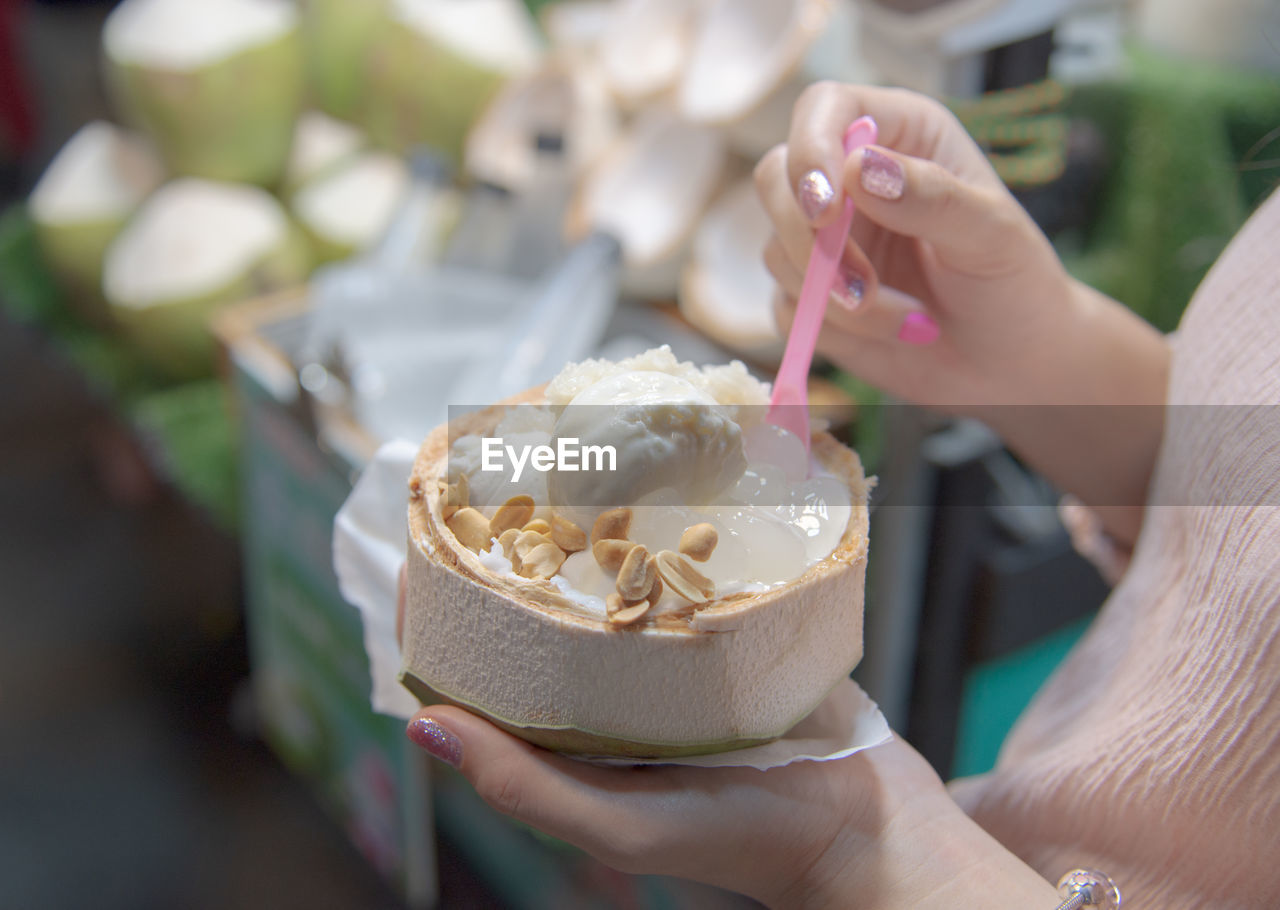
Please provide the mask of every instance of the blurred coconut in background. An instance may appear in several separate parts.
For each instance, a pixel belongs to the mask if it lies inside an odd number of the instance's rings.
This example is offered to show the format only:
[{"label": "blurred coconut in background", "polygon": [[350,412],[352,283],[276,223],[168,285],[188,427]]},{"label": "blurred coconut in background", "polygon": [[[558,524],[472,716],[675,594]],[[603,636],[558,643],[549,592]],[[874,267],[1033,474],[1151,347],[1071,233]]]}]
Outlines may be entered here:
[{"label": "blurred coconut in background", "polygon": [[164,170],[152,146],[144,138],[102,121],[94,121],[81,128],[55,157],[31,194],[29,209],[40,248],[49,266],[68,292],[78,311],[97,324],[106,321],[107,313],[101,293],[102,264],[109,246],[148,194],[164,179]]},{"label": "blurred coconut in background", "polygon": [[311,265],[304,241],[278,201],[259,187],[182,177],[157,189],[107,252],[102,285],[116,322],[138,350],[156,365],[177,378],[209,373],[214,349],[206,323],[211,315],[228,304],[303,282]]},{"label": "blurred coconut in background", "polygon": [[282,185],[282,195],[287,197],[308,182],[347,163],[367,147],[367,139],[359,129],[350,124],[315,111],[307,111],[298,118]]},{"label": "blurred coconut in background", "polygon": [[780,361],[784,343],[774,321],[773,304],[776,284],[763,263],[763,250],[772,233],[772,225],[758,197],[752,180],[742,180],[731,187],[717,199],[700,223],[694,238],[691,257],[681,277],[679,309],[690,323],[737,354],[760,363],[774,365]]},{"label": "blurred coconut in background", "polygon": [[123,114],[154,139],[168,167],[177,174],[274,186],[283,173],[303,92],[302,54],[296,7],[284,0],[124,0],[105,21],[103,41],[108,83]]},{"label": "blurred coconut in background", "polygon": [[304,185],[293,198],[292,209],[311,240],[319,262],[341,260],[369,249],[385,232],[409,185],[409,168],[402,158],[380,151],[360,154]]},{"label": "blurred coconut in background", "polygon": [[571,237],[581,237],[594,230],[612,234],[621,244],[623,255],[623,289],[638,296],[673,300],[680,270],[688,255],[692,235],[709,201],[723,183],[728,162],[722,137],[715,129],[686,123],[667,110],[655,108],[642,112],[585,177],[572,201],[567,222]]},{"label": "blurred coconut in background", "polygon": [[537,146],[539,136],[558,135],[565,166],[571,175],[580,175],[586,167],[598,159],[617,134],[620,122],[603,83],[594,69],[569,65],[566,61],[552,61],[535,71],[510,81],[486,108],[466,138],[465,171],[474,178],[518,191],[528,190],[538,171]]},{"label": "blurred coconut in background", "polygon": [[399,153],[425,146],[436,149],[456,162],[461,161],[466,134],[483,108],[510,77],[532,70],[542,57],[542,43],[539,31],[526,6],[518,0],[390,0],[390,22],[371,49],[367,70],[367,91],[360,118],[377,144]]},{"label": "blurred coconut in background", "polygon": [[381,33],[390,22],[388,0],[300,0],[303,39],[309,100],[322,111],[338,118],[357,119],[368,93],[366,82],[371,53]]}]

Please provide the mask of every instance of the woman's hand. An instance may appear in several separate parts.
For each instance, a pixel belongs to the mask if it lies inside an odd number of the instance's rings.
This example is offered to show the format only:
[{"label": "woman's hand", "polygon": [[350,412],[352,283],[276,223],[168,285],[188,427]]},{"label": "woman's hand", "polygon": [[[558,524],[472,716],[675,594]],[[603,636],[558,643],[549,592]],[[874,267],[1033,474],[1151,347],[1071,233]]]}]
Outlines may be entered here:
[{"label": "woman's hand", "polygon": [[[756,168],[757,189],[776,230],[764,259],[780,285],[779,322],[785,330],[792,320],[815,229],[834,220],[844,192],[857,209],[842,261],[843,279],[828,309],[818,349],[846,370],[907,401],[983,419],[1020,455],[1058,486],[1098,510],[1108,533],[1122,543],[1133,543],[1141,523],[1145,493],[1162,433],[1169,355],[1163,336],[1119,304],[1069,278],[1047,239],[1003,185],[956,118],[938,102],[905,90],[821,83],[809,87],[795,105],[788,142],[771,151]],[[872,115],[879,127],[879,144],[845,156],[840,141],[847,125],[861,115]]]},{"label": "woman's hand", "polygon": [[[801,762],[763,772],[745,768],[704,768],[663,765],[619,768],[598,766],[557,755],[524,742],[460,708],[435,706],[421,710],[409,724],[408,736],[433,755],[460,770],[487,803],[499,811],[580,848],[614,868],[633,873],[674,875],[737,891],[775,907],[951,908],[980,895],[988,908],[1052,906],[1052,889],[1037,875],[1006,852],[961,812],[927,763],[900,739],[830,762]],[[397,612],[404,610],[403,577]],[[991,898],[992,882],[998,883],[1002,893]]]},{"label": "woman's hand", "polygon": [[[788,142],[771,150],[756,167],[757,189],[776,230],[764,258],[781,289],[778,312],[782,327],[789,326],[807,265],[814,229],[834,220],[846,192],[857,210],[841,266],[842,280],[829,309],[819,347],[835,363],[883,389],[914,402],[953,411],[980,413],[984,406],[1037,399],[1026,378],[1038,374],[1036,352],[1074,318],[1071,283],[1048,241],[1006,189],[956,118],[937,101],[904,90],[821,83],[808,87],[795,106]],[[879,143],[846,157],[840,143],[845,126],[861,115],[872,115],[879,128]]]}]

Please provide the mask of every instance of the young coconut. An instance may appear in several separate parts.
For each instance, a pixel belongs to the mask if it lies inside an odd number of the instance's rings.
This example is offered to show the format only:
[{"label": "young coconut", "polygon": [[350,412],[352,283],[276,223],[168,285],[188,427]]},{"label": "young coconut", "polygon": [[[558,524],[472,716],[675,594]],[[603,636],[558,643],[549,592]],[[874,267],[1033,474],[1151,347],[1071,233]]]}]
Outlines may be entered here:
[{"label": "young coconut", "polygon": [[680,277],[679,310],[692,325],[732,351],[759,363],[774,364],[780,361],[784,343],[774,322],[773,305],[776,283],[763,264],[762,252],[772,233],[772,225],[759,200],[752,181],[744,180],[731,187],[713,203],[695,233],[691,258]]},{"label": "young coconut", "polygon": [[164,179],[163,168],[154,150],[144,138],[103,121],[94,121],[81,128],[58,153],[38,182],[30,198],[28,208],[41,252],[58,280],[65,286],[85,316],[98,323],[106,320],[107,312],[101,291],[102,268],[106,250],[147,195]]},{"label": "young coconut", "polygon": [[353,160],[368,145],[365,136],[354,126],[316,111],[308,111],[300,116],[296,125],[283,183],[282,196],[289,197],[306,183],[332,172]]},{"label": "young coconut", "polygon": [[[709,574],[719,548],[702,527],[685,530],[679,507],[639,506],[607,537],[593,529],[596,545],[569,555],[532,532],[521,556],[516,536],[509,559],[519,559],[525,572],[508,571],[503,540],[478,553],[493,530],[474,503],[467,510],[481,527],[470,548],[461,541],[459,511],[446,520],[451,434],[491,436],[510,407],[545,402],[558,380],[504,403],[450,422],[429,435],[419,451],[410,479],[409,532],[402,682],[424,703],[449,702],[482,714],[513,734],[549,749],[592,755],[658,758],[726,751],[776,739],[810,713],[862,658],[863,590],[868,541],[867,483],[857,456],[824,432],[813,435],[811,451],[828,474],[817,482],[836,486],[847,505],[848,522],[826,529],[825,556],[803,563],[789,581],[719,593]],[[599,611],[584,608],[577,594],[582,565],[607,581]],[[652,529],[674,515],[677,521],[664,550],[638,544],[644,523]],[[742,568],[772,559],[768,545],[759,540],[728,559]],[[577,369],[606,372],[612,364],[590,360]],[[662,366],[651,350],[641,367]],[[674,550],[683,538],[692,557]]]},{"label": "young coconut", "polygon": [[662,95],[675,86],[686,63],[694,31],[707,0],[619,0],[598,41],[596,55],[604,76],[620,106],[627,110],[634,110]]},{"label": "young coconut", "polygon": [[102,33],[108,83],[121,109],[154,139],[168,167],[177,174],[274,186],[283,173],[303,92],[302,54],[295,6],[283,0],[125,0],[109,15]]},{"label": "young coconut", "polygon": [[390,0],[390,24],[382,31],[371,55],[368,70],[368,94],[363,105],[362,120],[375,142],[399,153],[424,145],[437,149],[461,162],[466,133],[483,108],[509,78],[535,68],[543,52],[537,28],[526,7],[518,0]]},{"label": "young coconut", "polygon": [[293,197],[292,209],[313,243],[319,261],[340,260],[368,249],[382,237],[404,196],[410,181],[408,165],[399,157],[383,152],[369,152],[358,156],[306,185]]},{"label": "young coconut", "polygon": [[537,170],[536,143],[539,134],[551,132],[562,136],[565,161],[569,174],[579,174],[601,155],[618,131],[618,115],[598,74],[586,67],[553,62],[509,82],[487,106],[468,135],[465,150],[465,168],[471,176],[519,192],[528,190]]},{"label": "young coconut", "polygon": [[694,229],[721,181],[727,157],[722,139],[715,129],[685,123],[669,112],[655,107],[638,116],[627,131],[606,152],[581,182],[571,203],[567,223],[567,234],[575,240],[596,229],[615,235],[622,247],[624,260],[622,287],[625,293],[652,299],[670,299],[675,296],[681,268],[688,255]]},{"label": "young coconut", "polygon": [[388,0],[301,0],[302,20],[301,24],[309,98],[323,111],[335,117],[356,120],[368,96],[367,73],[371,53],[381,32],[390,22]]},{"label": "young coconut", "polygon": [[186,377],[207,374],[212,368],[214,344],[206,324],[210,316],[223,306],[304,281],[309,265],[305,242],[274,197],[257,187],[181,177],[156,191],[110,248],[105,261],[103,287],[113,315],[123,332],[144,355],[173,376]]},{"label": "young coconut", "polygon": [[736,151],[754,159],[785,138],[792,107],[804,85],[823,74],[807,71],[806,55],[831,22],[833,0],[721,0],[710,5],[694,33],[676,93],[678,112],[692,122],[718,125],[724,129]]}]

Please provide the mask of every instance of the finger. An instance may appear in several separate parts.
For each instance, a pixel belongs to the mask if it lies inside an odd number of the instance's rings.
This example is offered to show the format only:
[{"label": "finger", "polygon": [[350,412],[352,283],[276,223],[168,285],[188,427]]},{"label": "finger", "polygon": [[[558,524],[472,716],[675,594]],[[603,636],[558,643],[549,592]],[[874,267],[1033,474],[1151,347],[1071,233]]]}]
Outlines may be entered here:
[{"label": "finger", "polygon": [[607,768],[568,759],[524,742],[465,710],[446,706],[435,706],[421,710],[409,724],[409,737],[432,754],[457,767],[483,799],[496,810],[593,853],[613,865],[622,866],[651,855],[658,826],[653,824],[651,795],[656,791],[681,789],[667,783],[670,768]]},{"label": "finger", "polygon": [[808,86],[794,105],[788,141],[786,162],[789,181],[801,207],[816,227],[827,224],[836,218],[839,182],[846,156],[843,147],[843,132],[857,118],[868,114],[876,121],[880,144],[902,150],[907,154],[933,158],[944,154],[961,173],[990,171],[981,155],[950,112],[936,100],[906,90],[821,82]]},{"label": "finger", "polygon": [[[819,349],[828,354],[833,350],[839,353],[839,345],[851,338],[874,339],[882,341],[922,346],[933,343],[939,335],[937,323],[919,300],[894,288],[876,284],[855,303],[851,303],[851,296],[832,295],[836,306],[829,306],[825,314],[823,330],[819,337]],[[784,282],[781,278],[778,283],[783,292],[775,302],[775,317],[784,335],[794,318],[797,293],[793,290],[794,280]]]},{"label": "finger", "polygon": [[967,273],[978,276],[1007,269],[1011,256],[1021,256],[1026,236],[1025,213],[1004,191],[968,182],[932,161],[903,154],[880,146],[869,146],[849,158],[843,173],[843,184],[862,216],[891,232],[929,242],[943,264],[962,266]]}]

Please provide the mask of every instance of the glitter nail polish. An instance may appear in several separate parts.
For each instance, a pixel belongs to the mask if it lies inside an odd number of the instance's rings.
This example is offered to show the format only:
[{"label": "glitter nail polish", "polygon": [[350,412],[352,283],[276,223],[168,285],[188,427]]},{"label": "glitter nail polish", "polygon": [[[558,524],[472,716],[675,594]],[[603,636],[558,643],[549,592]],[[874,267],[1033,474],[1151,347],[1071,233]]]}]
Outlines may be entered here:
[{"label": "glitter nail polish", "polygon": [[827,176],[820,170],[815,169],[808,172],[801,179],[799,185],[799,200],[806,217],[813,220],[820,216],[828,207],[834,199],[835,192]]},{"label": "glitter nail polish", "polygon": [[861,276],[854,274],[843,277],[843,285],[837,288],[836,293],[837,300],[848,310],[855,310],[861,305],[865,292],[865,282]]},{"label": "glitter nail polish", "polygon": [[868,147],[863,149],[860,181],[863,189],[872,195],[888,200],[897,200],[903,195],[905,187],[905,177],[901,166],[897,161],[874,148]]},{"label": "glitter nail polish", "polygon": [[408,725],[407,734],[412,741],[433,756],[456,768],[460,766],[462,759],[462,743],[456,736],[432,718],[416,718]]}]

